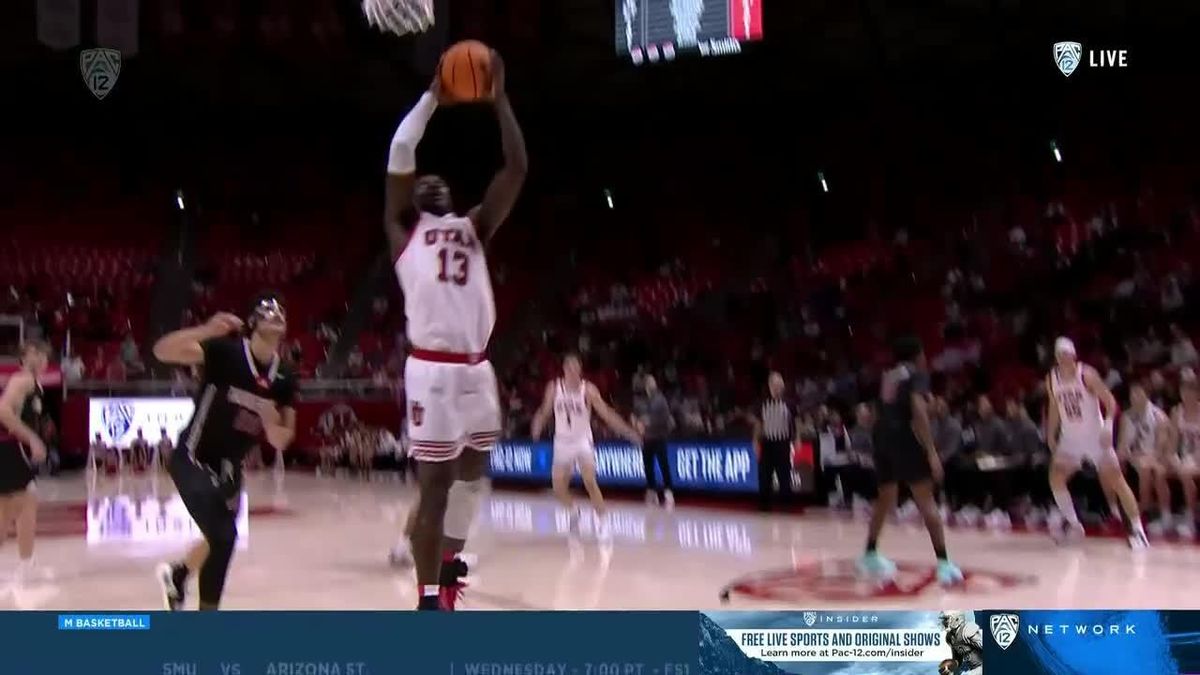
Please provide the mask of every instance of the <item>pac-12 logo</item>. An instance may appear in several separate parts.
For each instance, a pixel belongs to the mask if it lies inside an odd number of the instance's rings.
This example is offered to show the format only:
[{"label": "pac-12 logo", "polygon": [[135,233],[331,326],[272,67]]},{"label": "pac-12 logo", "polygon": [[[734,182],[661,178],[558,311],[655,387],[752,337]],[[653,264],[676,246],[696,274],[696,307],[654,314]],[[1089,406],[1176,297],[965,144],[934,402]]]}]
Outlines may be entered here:
[{"label": "pac-12 logo", "polygon": [[1078,42],[1067,41],[1055,43],[1053,47],[1054,60],[1059,69],[1065,76],[1069,77],[1076,69],[1080,63],[1082,58],[1082,44]]},{"label": "pac-12 logo", "polygon": [[112,402],[104,406],[102,410],[102,422],[111,442],[118,442],[129,430],[132,424],[134,413],[133,405],[127,402]]},{"label": "pac-12 logo", "polygon": [[1018,615],[1009,613],[1002,614],[993,614],[989,619],[991,633],[993,638],[996,643],[1002,650],[1006,650],[1017,638],[1020,621]]},{"label": "pac-12 logo", "polygon": [[803,615],[804,624],[808,627],[812,627],[816,622],[817,618],[817,614],[812,611],[806,611]]},{"label": "pac-12 logo", "polygon": [[115,86],[121,70],[122,60],[121,53],[117,50],[105,48],[94,48],[85,50],[80,53],[79,62],[81,74],[86,85],[97,99],[103,100]]},{"label": "pac-12 logo", "polygon": [[425,411],[424,407],[418,401],[413,401],[411,407],[411,420],[413,425],[418,427],[422,425]]}]

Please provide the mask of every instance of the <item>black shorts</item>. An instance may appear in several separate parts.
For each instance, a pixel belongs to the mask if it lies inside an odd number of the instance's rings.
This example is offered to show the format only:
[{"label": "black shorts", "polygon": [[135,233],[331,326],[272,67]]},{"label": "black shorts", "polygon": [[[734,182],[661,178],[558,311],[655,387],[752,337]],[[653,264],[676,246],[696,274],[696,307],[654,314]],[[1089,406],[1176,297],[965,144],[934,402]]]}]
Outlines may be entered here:
[{"label": "black shorts", "polygon": [[874,458],[876,479],[879,485],[895,483],[911,484],[926,481],[933,477],[926,453],[907,429],[905,433],[890,434],[885,432],[875,434],[874,442]]},{"label": "black shorts", "polygon": [[37,471],[30,458],[23,446],[14,440],[0,441],[0,495],[8,495],[23,491],[34,481]]},{"label": "black shorts", "polygon": [[225,469],[194,461],[185,448],[172,453],[168,469],[181,499],[200,530],[207,538],[212,539],[214,530],[225,527],[228,520],[236,519],[242,484],[241,467]]}]

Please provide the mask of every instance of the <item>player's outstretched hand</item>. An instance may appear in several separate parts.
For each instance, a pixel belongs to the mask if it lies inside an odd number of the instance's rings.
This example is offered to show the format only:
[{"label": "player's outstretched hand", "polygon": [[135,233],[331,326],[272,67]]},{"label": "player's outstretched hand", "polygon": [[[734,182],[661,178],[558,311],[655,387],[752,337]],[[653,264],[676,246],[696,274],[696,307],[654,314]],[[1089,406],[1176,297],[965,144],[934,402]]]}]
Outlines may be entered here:
[{"label": "player's outstretched hand", "polygon": [[224,312],[219,312],[209,319],[206,325],[214,334],[221,335],[225,335],[240,330],[243,325],[242,319],[230,313]]},{"label": "player's outstretched hand", "polygon": [[504,61],[500,54],[496,50],[492,50],[491,55],[491,64],[493,91],[491,97],[492,101],[497,101],[506,96],[506,69]]}]

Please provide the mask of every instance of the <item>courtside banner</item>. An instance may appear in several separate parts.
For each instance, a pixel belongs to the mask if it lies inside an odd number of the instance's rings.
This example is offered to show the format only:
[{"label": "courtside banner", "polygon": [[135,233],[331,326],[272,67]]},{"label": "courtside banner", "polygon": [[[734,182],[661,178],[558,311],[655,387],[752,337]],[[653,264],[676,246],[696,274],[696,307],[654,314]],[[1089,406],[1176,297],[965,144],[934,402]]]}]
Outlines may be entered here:
[{"label": "courtside banner", "polygon": [[[753,444],[748,440],[703,440],[699,441],[671,441],[667,443],[668,464],[674,486],[679,489],[706,492],[756,493],[759,489],[757,460]],[[500,443],[493,451],[491,457],[491,474],[493,478],[549,483],[553,457],[553,444],[545,440],[535,442],[515,440]],[[623,441],[601,441],[596,443],[596,463],[598,480],[601,486],[640,488],[646,486],[645,461],[642,449]],[[811,492],[814,488],[811,450],[799,446],[793,454],[793,489],[799,492]]]}]

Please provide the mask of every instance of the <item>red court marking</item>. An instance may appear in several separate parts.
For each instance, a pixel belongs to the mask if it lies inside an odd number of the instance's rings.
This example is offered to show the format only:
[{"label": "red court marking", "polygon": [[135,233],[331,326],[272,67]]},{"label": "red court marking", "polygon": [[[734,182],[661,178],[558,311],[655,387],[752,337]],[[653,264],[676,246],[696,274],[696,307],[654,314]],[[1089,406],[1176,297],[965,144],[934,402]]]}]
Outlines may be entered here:
[{"label": "red court marking", "polygon": [[[897,562],[897,574],[891,582],[883,584],[861,577],[855,560],[840,559],[803,563],[792,569],[770,571],[752,575],[736,581],[728,586],[730,593],[766,601],[800,603],[815,599],[838,602],[871,599],[906,598],[915,597],[938,585],[936,581],[936,567],[931,564]],[[1031,584],[1037,579],[1033,576],[1007,574],[988,571],[963,569],[964,583],[949,590],[962,593],[982,593]]]}]

